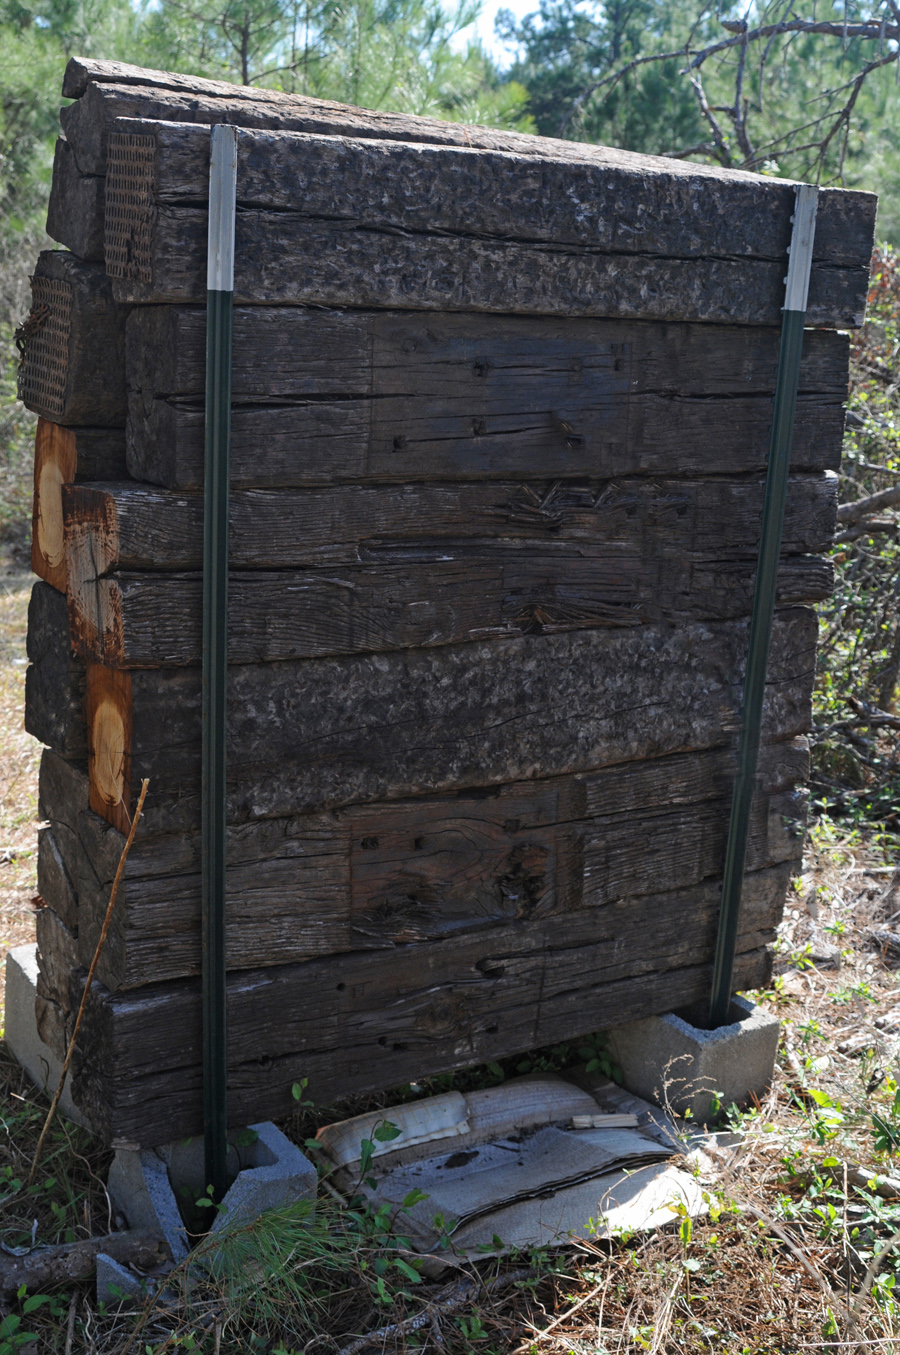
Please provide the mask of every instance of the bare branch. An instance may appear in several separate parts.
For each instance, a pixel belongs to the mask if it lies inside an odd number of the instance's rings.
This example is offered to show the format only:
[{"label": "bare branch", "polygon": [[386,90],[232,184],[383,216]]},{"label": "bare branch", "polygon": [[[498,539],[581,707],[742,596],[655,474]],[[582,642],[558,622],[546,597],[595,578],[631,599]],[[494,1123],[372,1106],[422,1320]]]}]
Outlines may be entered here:
[{"label": "bare branch", "polygon": [[699,71],[691,77],[691,83],[696,93],[701,112],[709,124],[712,131],[719,159],[723,166],[728,167],[732,164],[732,158],[723,133],[706,98]]},{"label": "bare branch", "polygon": [[873,513],[900,503],[900,488],[895,487],[887,489],[853,502],[840,505],[837,511],[837,522],[842,523],[854,523]]}]

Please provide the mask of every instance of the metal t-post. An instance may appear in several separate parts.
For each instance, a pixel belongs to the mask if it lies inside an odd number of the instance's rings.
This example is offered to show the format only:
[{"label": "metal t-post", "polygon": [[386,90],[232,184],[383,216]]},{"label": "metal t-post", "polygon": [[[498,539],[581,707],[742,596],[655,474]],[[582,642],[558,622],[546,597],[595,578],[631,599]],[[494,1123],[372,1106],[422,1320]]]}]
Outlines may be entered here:
[{"label": "metal t-post", "polygon": [[227,1037],[225,936],[226,720],[228,642],[227,621],[229,490],[233,292],[236,195],[237,129],[218,124],[211,129],[208,247],[207,346],[205,419],[202,719],[202,930],[203,1102],[206,1181],[218,1203],[227,1190]]},{"label": "metal t-post", "polygon": [[713,1029],[727,1023],[731,1004],[734,963],[751,808],[756,779],[767,665],[772,629],[802,347],[815,229],[818,189],[810,185],[797,186],[780,348],[757,572],[748,645],[737,774],[733,794],[708,1024]]}]

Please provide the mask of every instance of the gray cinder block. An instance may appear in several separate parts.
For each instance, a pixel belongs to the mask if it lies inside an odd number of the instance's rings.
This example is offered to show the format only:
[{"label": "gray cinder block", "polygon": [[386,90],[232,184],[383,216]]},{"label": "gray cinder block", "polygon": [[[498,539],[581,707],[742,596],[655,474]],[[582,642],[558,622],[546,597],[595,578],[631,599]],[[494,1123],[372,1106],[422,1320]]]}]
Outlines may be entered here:
[{"label": "gray cinder block", "polygon": [[732,1023],[711,1031],[694,1026],[684,1015],[668,1014],[625,1023],[608,1031],[608,1047],[612,1057],[622,1070],[624,1083],[630,1091],[682,1115],[689,1113],[700,1124],[716,1119],[730,1104],[747,1105],[754,1097],[761,1098],[771,1084],[780,1031],[778,1019],[741,997],[733,998],[731,1010]]},{"label": "gray cinder block", "polygon": [[[114,1207],[125,1219],[129,1227],[155,1230],[164,1236],[176,1264],[189,1255],[190,1245],[176,1197],[185,1188],[192,1199],[198,1199],[205,1189],[203,1139],[197,1138],[168,1144],[155,1150],[119,1147],[110,1169],[107,1188]],[[234,1149],[238,1154],[240,1169],[209,1229],[214,1233],[231,1224],[249,1222],[264,1211],[304,1200],[315,1201],[318,1177],[314,1165],[269,1121],[250,1126],[256,1135],[255,1142]]]},{"label": "gray cinder block", "polygon": [[267,1210],[306,1200],[315,1201],[318,1179],[315,1167],[296,1146],[271,1122],[262,1122],[250,1127],[257,1135],[256,1141],[242,1150],[247,1165],[240,1172],[225,1196],[222,1208],[212,1226],[212,1233],[235,1223],[248,1222]]},{"label": "gray cinder block", "polygon": [[[5,1010],[4,1037],[7,1047],[34,1083],[51,1097],[55,1094],[62,1066],[61,1061],[43,1041],[38,1032],[35,1013],[38,974],[37,947],[32,942],[7,952],[5,971]],[[67,1076],[58,1112],[90,1130],[90,1124],[73,1102],[70,1089],[71,1077]]]},{"label": "gray cinder block", "polygon": [[117,1305],[125,1299],[133,1298],[139,1302],[143,1301],[155,1286],[156,1281],[145,1279],[133,1273],[111,1257],[103,1253],[98,1253],[96,1260],[96,1294],[98,1303]]}]

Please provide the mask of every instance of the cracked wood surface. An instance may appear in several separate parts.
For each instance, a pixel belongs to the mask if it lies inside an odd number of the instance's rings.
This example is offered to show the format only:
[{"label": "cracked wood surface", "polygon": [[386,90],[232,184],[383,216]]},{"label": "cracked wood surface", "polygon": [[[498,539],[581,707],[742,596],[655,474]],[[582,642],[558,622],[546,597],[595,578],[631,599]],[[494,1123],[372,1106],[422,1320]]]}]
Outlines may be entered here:
[{"label": "cracked wood surface", "polygon": [[[636,323],[573,318],[361,312],[278,307],[237,307],[234,316],[232,486],[284,486],[370,479],[405,481],[537,476],[723,474],[766,467],[779,343],[778,328]],[[128,467],[134,476],[173,488],[198,487],[202,480],[205,313],[194,307],[137,307],[127,323]],[[793,459],[795,467],[838,468],[848,376],[848,336],[810,331],[805,335]]]}]

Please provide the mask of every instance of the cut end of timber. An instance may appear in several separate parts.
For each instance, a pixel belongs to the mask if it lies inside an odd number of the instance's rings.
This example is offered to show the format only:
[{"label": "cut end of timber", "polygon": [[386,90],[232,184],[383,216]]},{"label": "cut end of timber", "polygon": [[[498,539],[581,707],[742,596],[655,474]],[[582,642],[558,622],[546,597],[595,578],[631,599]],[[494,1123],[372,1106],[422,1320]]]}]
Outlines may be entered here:
[{"label": "cut end of timber", "polygon": [[128,833],[131,821],[131,772],[132,692],[130,674],[90,663],[87,668],[86,714],[88,733],[89,767],[89,802],[91,808],[124,834]]},{"label": "cut end of timber", "polygon": [[120,668],[124,655],[123,622],[120,591],[116,580],[101,577],[118,559],[118,521],[115,500],[108,492],[87,486],[69,485],[62,491],[62,499],[65,528],[65,547],[70,634],[73,649],[80,657],[98,664]]},{"label": "cut end of timber", "polygon": [[77,460],[75,435],[73,430],[59,426],[42,417],[38,421],[35,442],[34,480],[31,559],[33,572],[63,593],[67,589],[67,578],[64,544],[63,485],[74,480]]}]

